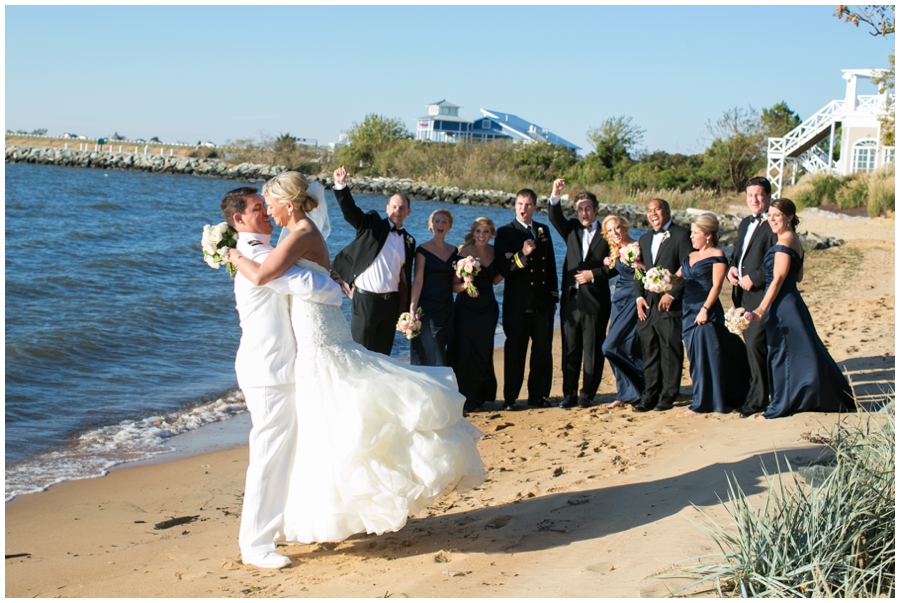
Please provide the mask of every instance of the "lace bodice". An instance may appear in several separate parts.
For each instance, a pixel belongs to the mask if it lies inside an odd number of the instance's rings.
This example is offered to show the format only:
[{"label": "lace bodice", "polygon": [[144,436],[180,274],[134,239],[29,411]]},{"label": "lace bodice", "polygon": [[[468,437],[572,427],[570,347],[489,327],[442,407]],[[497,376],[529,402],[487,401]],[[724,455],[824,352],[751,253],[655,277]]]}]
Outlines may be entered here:
[{"label": "lace bodice", "polygon": [[[291,296],[291,321],[297,343],[298,357],[307,357],[327,348],[333,353],[337,353],[341,356],[339,348],[344,348],[349,345],[357,345],[352,340],[348,324],[339,307],[319,304]],[[299,267],[320,274],[329,274],[328,270],[311,261],[302,258],[295,263]]]}]

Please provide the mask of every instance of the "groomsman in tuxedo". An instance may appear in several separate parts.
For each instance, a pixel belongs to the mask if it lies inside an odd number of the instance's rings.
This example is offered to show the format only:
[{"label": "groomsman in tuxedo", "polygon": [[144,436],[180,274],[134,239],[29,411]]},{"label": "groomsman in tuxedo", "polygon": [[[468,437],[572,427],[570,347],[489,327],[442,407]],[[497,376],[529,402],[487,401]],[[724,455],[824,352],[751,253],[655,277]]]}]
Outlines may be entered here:
[{"label": "groomsman in tuxedo", "polygon": [[[645,290],[642,282],[638,280],[635,284],[635,294],[637,298],[638,330],[642,346],[645,385],[640,402],[633,407],[635,412],[662,411],[671,409],[679,391],[683,368],[684,352],[682,337],[682,304],[683,282],[675,285],[668,293],[660,294]],[[647,217],[652,230],[644,234],[639,240],[640,251],[648,270],[653,267],[665,268],[674,276],[684,260],[693,249],[690,239],[690,231],[673,223],[668,202],[661,199],[652,199],[647,206]]]},{"label": "groomsman in tuxedo", "polygon": [[[765,177],[754,177],[746,183],[746,199],[751,215],[743,219],[739,226],[737,239],[727,275],[729,281],[732,285],[732,299],[735,307],[743,307],[747,311],[753,311],[758,307],[765,294],[766,270],[763,263],[766,252],[777,242],[777,235],[773,233],[766,219],[766,215],[771,199],[771,184]],[[739,416],[745,418],[764,411],[768,407],[769,397],[768,366],[765,321],[753,321],[743,334],[746,346],[751,372],[750,390]]]},{"label": "groomsman in tuxedo", "polygon": [[344,218],[356,231],[356,239],[334,257],[333,269],[349,288],[344,290],[351,298],[351,335],[355,341],[371,351],[390,355],[401,310],[408,303],[412,264],[416,240],[401,227],[410,212],[410,201],[405,195],[395,194],[390,197],[386,209],[387,216],[383,218],[375,211],[363,212],[356,204],[346,185],[346,169],[341,167],[334,171],[334,192]]},{"label": "groomsman in tuxedo", "polygon": [[[558,179],[554,182],[550,200],[549,217],[552,225],[565,241],[567,249],[563,267],[560,306],[563,364],[563,386],[564,400],[558,405],[563,408],[579,407],[586,408],[591,405],[600,384],[604,362],[602,347],[605,340],[611,307],[609,281],[611,270],[604,263],[611,250],[601,231],[597,217],[598,201],[595,195],[586,191],[577,194],[574,199],[577,218],[564,219],[559,196],[566,186],[565,179]],[[579,374],[583,371],[582,390],[578,391]]]},{"label": "groomsman in tuxedo", "polygon": [[[279,568],[290,564],[291,559],[276,552],[275,539],[283,523],[284,504],[297,437],[294,366],[297,350],[290,319],[289,296],[293,295],[313,302],[340,307],[342,299],[339,286],[327,276],[293,266],[280,277],[262,286],[255,286],[239,272],[234,279],[234,291],[242,332],[235,363],[238,384],[243,393],[252,423],[249,439],[249,464],[247,469],[239,536],[239,543],[243,563],[263,568]],[[270,238],[273,229],[264,205],[255,188],[243,187],[228,192],[222,200],[221,207],[224,218],[237,232],[237,248],[242,256],[261,263],[271,251]]]},{"label": "groomsman in tuxedo", "polygon": [[558,296],[557,271],[549,229],[546,225],[532,221],[538,196],[531,189],[522,189],[517,193],[515,203],[516,218],[509,224],[498,229],[495,244],[495,255],[499,271],[504,278],[503,307],[502,318],[506,341],[504,348],[504,410],[516,410],[516,401],[522,386],[529,340],[532,341],[528,381],[528,407],[549,407],[549,396],[552,378],[552,345],[553,322]]}]

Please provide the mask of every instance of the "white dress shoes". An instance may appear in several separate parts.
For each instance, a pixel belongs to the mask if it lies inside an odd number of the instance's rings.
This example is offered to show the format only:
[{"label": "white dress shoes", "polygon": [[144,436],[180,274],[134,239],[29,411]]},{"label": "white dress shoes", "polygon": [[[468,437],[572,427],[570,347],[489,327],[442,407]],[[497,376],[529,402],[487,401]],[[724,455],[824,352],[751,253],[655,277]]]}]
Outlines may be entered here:
[{"label": "white dress shoes", "polygon": [[271,569],[277,569],[285,567],[291,564],[291,559],[274,551],[270,551],[260,555],[248,556],[242,555],[242,560],[245,565],[252,565],[260,568]]}]

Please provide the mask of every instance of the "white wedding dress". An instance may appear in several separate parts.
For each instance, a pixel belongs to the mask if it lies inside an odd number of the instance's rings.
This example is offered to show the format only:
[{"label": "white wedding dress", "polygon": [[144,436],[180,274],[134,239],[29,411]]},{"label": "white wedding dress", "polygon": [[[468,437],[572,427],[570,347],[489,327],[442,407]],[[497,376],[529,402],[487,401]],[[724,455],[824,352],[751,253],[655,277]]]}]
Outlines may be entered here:
[{"label": "white wedding dress", "polygon": [[[298,352],[295,367],[297,390],[298,443],[291,473],[281,533],[276,536],[276,542],[339,542],[358,532],[381,534],[402,529],[410,514],[416,514],[450,489],[466,490],[481,484],[487,476],[475,443],[483,434],[461,415],[464,398],[459,392],[453,369],[442,367],[412,367],[379,353],[370,352],[352,340],[348,324],[340,309],[292,298],[291,316]],[[317,264],[301,258],[296,265],[320,273],[329,272]]]}]

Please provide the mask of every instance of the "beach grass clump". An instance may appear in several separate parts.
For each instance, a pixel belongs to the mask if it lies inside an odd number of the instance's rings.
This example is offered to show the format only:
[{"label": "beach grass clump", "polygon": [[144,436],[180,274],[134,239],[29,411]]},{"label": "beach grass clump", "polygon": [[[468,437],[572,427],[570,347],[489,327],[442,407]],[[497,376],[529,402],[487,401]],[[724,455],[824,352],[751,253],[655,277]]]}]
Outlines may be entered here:
[{"label": "beach grass clump", "polygon": [[890,163],[871,173],[869,177],[868,188],[867,213],[871,217],[875,217],[888,212],[893,212],[895,207],[895,172],[894,163]]},{"label": "beach grass clump", "polygon": [[823,203],[831,202],[837,204],[836,197],[837,192],[841,187],[841,180],[833,175],[821,173],[812,173],[802,176],[796,185],[785,187],[783,197],[790,198],[796,205],[798,209],[809,207],[817,207]]},{"label": "beach grass clump", "polygon": [[842,180],[841,187],[835,192],[835,200],[838,208],[844,210],[867,206],[869,197],[869,176],[864,173],[858,173],[849,176]]},{"label": "beach grass clump", "polygon": [[697,558],[680,570],[697,580],[673,593],[716,593],[720,596],[762,597],[893,597],[895,586],[895,518],[894,405],[892,399],[879,414],[862,411],[854,418],[841,420],[824,439],[831,453],[806,473],[807,479],[799,478],[788,465],[789,477],[784,477],[776,457],[777,475],[773,477],[764,471],[768,489],[761,507],[756,509],[735,479],[729,479],[728,503],[724,503],[733,522],[733,527],[725,529],[703,512],[707,525],[698,525],[716,544],[721,552]]}]

